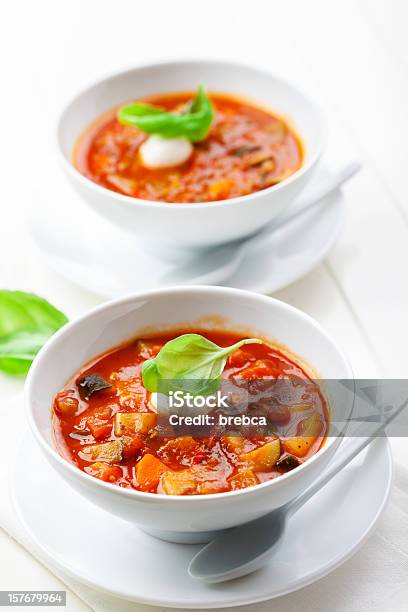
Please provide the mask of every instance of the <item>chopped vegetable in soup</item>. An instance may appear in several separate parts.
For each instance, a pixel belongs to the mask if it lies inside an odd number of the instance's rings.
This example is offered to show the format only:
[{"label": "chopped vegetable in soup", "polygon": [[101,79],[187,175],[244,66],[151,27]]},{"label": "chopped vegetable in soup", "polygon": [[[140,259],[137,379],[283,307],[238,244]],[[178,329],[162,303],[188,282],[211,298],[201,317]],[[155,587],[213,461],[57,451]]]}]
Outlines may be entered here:
[{"label": "chopped vegetable in soup", "polygon": [[[218,94],[209,94],[213,112],[211,127],[205,130],[203,139],[198,141],[191,137],[163,138],[157,135],[150,136],[134,125],[125,124],[119,121],[116,109],[98,119],[79,140],[74,152],[74,164],[80,172],[93,181],[109,189],[128,196],[147,200],[182,203],[209,202],[247,195],[274,185],[293,174],[302,164],[302,148],[299,140],[287,123],[267,110],[235,97]],[[186,113],[192,100],[192,93],[179,93],[151,97],[135,107],[148,108],[147,103],[157,110]],[[120,110],[133,109],[131,105]]]},{"label": "chopped vegetable in soup", "polygon": [[[230,432],[208,437],[195,437],[188,435],[173,437],[158,436],[156,405],[151,394],[143,385],[142,364],[155,357],[167,342],[179,336],[181,332],[144,339],[134,340],[110,351],[94,360],[75,375],[55,397],[53,407],[53,428],[57,447],[60,453],[82,470],[94,477],[122,487],[148,492],[172,495],[194,495],[232,491],[252,486],[277,477],[297,467],[321,448],[328,430],[328,410],[318,384],[309,377],[299,365],[283,352],[265,343],[248,343],[229,353],[222,376],[223,380],[239,380],[254,384],[258,391],[266,381],[285,381],[284,401],[267,407],[266,413],[272,430],[268,435],[247,437]],[[228,347],[244,338],[225,332],[201,332],[202,336],[222,347]]]}]

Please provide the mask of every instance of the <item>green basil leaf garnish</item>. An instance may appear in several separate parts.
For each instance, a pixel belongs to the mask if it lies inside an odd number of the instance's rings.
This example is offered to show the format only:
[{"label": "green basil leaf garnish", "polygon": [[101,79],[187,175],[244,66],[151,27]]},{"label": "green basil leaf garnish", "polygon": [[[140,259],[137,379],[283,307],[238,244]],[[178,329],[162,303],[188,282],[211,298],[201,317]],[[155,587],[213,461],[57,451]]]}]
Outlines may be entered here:
[{"label": "green basil leaf garnish", "polygon": [[[180,389],[205,395],[217,390],[221,382],[221,375],[224,369],[228,356],[241,346],[251,343],[262,343],[261,339],[244,339],[228,347],[221,347],[199,334],[184,334],[166,343],[155,358],[145,361],[142,366],[142,379],[145,387],[149,392],[176,390]],[[197,381],[197,386],[193,388],[191,383]],[[187,388],[183,389],[184,380]]]},{"label": "green basil leaf garnish", "polygon": [[19,291],[0,290],[0,370],[12,375],[25,375],[38,351],[53,334],[68,321],[67,317],[44,299],[36,295]]},{"label": "green basil leaf garnish", "polygon": [[154,134],[166,138],[173,138],[184,137],[193,142],[197,142],[203,140],[207,135],[213,120],[213,107],[205,91],[204,87],[201,84],[198,88],[195,97],[183,113],[168,112],[158,107],[142,103],[138,103],[122,106],[118,112],[118,119],[120,123],[136,127],[148,134]]}]

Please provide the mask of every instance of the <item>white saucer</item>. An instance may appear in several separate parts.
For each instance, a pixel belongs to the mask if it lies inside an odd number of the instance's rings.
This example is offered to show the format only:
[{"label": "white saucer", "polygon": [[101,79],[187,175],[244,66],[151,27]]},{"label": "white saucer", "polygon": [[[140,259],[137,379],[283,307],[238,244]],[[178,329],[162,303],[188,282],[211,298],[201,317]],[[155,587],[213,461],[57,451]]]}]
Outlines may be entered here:
[{"label": "white saucer", "polygon": [[[171,273],[170,285],[185,284],[174,273],[174,264],[155,257],[131,235],[118,229],[89,209],[61,177],[57,176],[53,179],[47,178],[48,189],[37,192],[30,207],[29,230],[34,241],[52,268],[73,282],[104,297],[117,297],[137,291],[143,291],[166,286],[165,276]],[[343,224],[344,202],[342,192],[338,191],[323,202],[321,206],[276,232],[269,244],[255,249],[246,256],[237,273],[224,284],[230,286],[265,293],[276,291],[302,277],[317,265],[324,257],[337,238]]]},{"label": "white saucer", "polygon": [[[159,606],[209,609],[219,607],[229,607],[263,601],[294,591],[313,582],[326,575],[352,556],[371,533],[383,510],[389,494],[392,476],[392,459],[387,439],[380,438],[358,457],[291,519],[284,541],[276,558],[255,574],[223,584],[207,585],[195,581],[187,575],[187,565],[200,546],[171,544],[150,537],[133,526],[106,513],[83,499],[62,480],[47,464],[31,435],[27,433],[20,447],[13,476],[13,496],[18,515],[31,538],[52,565],[90,586],[132,601]],[[30,462],[29,477],[27,477],[27,456]]]}]

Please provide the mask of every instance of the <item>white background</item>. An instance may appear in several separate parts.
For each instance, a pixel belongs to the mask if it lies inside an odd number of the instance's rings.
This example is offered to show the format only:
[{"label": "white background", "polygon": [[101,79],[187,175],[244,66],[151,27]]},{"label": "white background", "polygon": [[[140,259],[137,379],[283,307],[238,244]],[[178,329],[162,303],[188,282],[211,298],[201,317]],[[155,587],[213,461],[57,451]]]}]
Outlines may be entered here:
[{"label": "white background", "polygon": [[[72,318],[100,301],[99,297],[78,289],[46,268],[27,241],[24,229],[25,208],[38,206],[38,182],[46,190],[48,173],[59,172],[54,159],[54,124],[60,108],[79,88],[105,74],[147,60],[188,57],[224,58],[256,65],[285,76],[316,95],[328,116],[330,130],[329,159],[333,162],[358,157],[364,164],[364,171],[346,188],[347,220],[343,234],[325,262],[305,278],[275,295],[315,316],[342,345],[358,376],[406,377],[408,373],[408,185],[408,39],[406,35],[408,16],[406,0],[206,0],[156,0],[152,1],[130,0],[37,0],[33,2],[17,0],[2,3],[0,10],[0,156],[1,190],[0,243],[0,286],[34,291],[48,298]],[[40,589],[63,588],[51,575],[0,530],[0,589]],[[0,376],[0,394],[3,402],[21,388],[23,383]],[[408,464],[404,443],[393,443],[399,460]],[[70,611],[87,609],[73,594],[68,597]],[[272,609],[272,604],[254,606],[254,610]],[[59,214],[57,200],[54,215]]]}]

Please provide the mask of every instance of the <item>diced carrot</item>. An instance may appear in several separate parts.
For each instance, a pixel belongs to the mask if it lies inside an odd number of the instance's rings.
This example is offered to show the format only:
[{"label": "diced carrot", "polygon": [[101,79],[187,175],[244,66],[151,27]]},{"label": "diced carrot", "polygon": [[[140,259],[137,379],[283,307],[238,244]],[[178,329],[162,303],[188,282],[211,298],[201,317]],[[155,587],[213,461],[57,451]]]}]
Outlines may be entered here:
[{"label": "diced carrot", "polygon": [[122,476],[122,472],[119,466],[112,466],[106,463],[102,462],[98,462],[84,468],[87,473],[106,482],[114,482]]},{"label": "diced carrot", "polygon": [[112,429],[112,423],[110,422],[111,410],[110,406],[97,409],[95,413],[86,419],[86,425],[95,439],[100,440],[104,438],[110,434]]},{"label": "diced carrot", "polygon": [[227,367],[234,368],[241,368],[248,362],[250,357],[248,353],[241,349],[236,349],[228,358],[227,363]]},{"label": "diced carrot", "polygon": [[79,405],[79,401],[75,398],[65,393],[61,393],[56,396],[54,403],[54,409],[57,415],[63,418],[73,416],[78,409]]},{"label": "diced carrot", "polygon": [[100,440],[106,437],[111,434],[112,428],[112,424],[109,422],[101,421],[97,422],[93,421],[95,422],[88,423],[88,427],[91,433],[96,440]]},{"label": "diced carrot", "polygon": [[256,361],[248,367],[240,371],[237,376],[242,379],[249,379],[256,380],[260,378],[266,377],[271,378],[276,378],[280,373],[279,367],[274,361],[267,359],[262,360],[258,360]]},{"label": "diced carrot", "polygon": [[223,198],[228,196],[229,192],[233,186],[233,182],[228,179],[224,179],[211,183],[208,188],[209,194],[211,199]]},{"label": "diced carrot", "polygon": [[169,471],[169,468],[162,462],[154,456],[150,454],[146,454],[142,458],[136,465],[136,477],[139,487],[145,490],[149,490],[156,489],[159,483],[162,474]]}]

